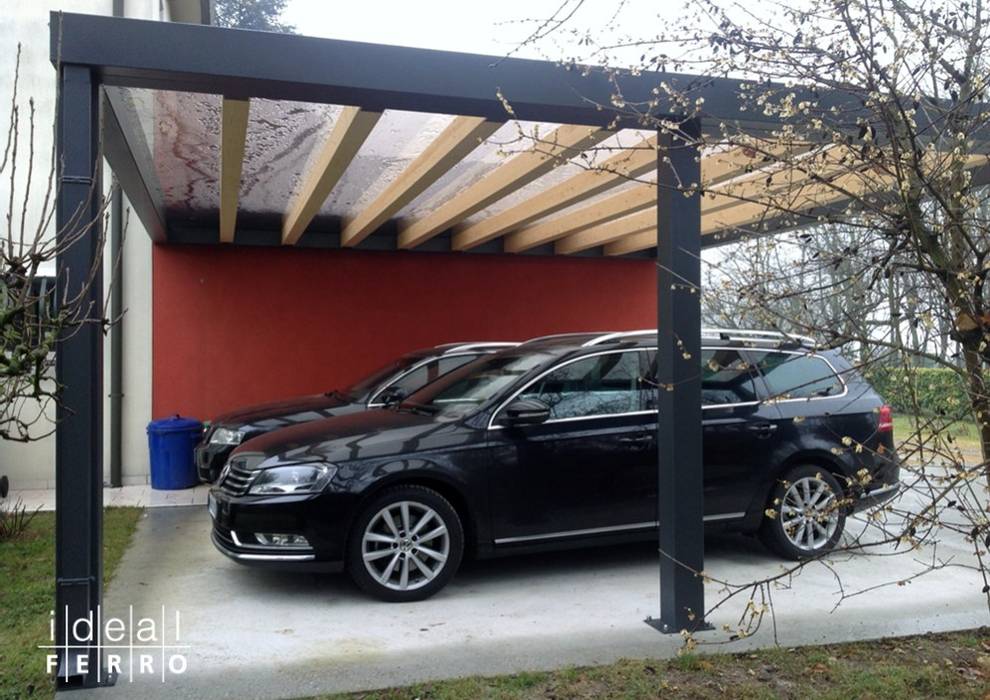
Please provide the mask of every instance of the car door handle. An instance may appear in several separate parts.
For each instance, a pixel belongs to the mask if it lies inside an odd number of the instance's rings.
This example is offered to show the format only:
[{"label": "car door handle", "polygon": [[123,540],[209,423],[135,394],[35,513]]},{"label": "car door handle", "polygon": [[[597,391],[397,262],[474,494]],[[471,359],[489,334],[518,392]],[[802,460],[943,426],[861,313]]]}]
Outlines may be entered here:
[{"label": "car door handle", "polygon": [[752,432],[756,433],[758,438],[769,438],[777,429],[777,425],[772,423],[755,423],[747,425],[747,429]]}]

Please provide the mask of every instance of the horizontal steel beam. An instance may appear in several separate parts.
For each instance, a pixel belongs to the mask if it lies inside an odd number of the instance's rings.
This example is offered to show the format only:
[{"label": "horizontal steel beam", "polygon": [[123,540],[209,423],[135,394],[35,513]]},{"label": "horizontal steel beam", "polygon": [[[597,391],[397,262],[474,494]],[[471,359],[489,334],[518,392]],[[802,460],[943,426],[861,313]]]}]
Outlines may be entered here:
[{"label": "horizontal steel beam", "polygon": [[614,85],[605,70],[567,70],[554,62],[489,56],[185,24],[53,12],[51,16],[51,60],[91,66],[106,84],[219,94],[242,99],[256,97],[349,105],[372,111],[399,109],[503,120],[508,116],[500,95],[511,104],[515,116],[521,119],[606,127],[616,114],[598,105],[611,105],[616,85],[629,105],[642,105],[659,98],[656,116],[671,116],[675,108],[653,92],[662,82],[704,100],[705,112],[716,123],[729,120],[765,128],[779,121],[738,107],[739,80],[650,72],[617,74]]},{"label": "horizontal steel beam", "polygon": [[[390,222],[355,246],[342,246],[339,228],[334,230],[307,230],[293,247],[300,248],[364,250],[369,251],[392,251],[405,252],[398,245],[394,222]],[[220,245],[218,228],[207,225],[182,225],[173,223],[169,226],[165,240],[171,244]],[[237,229],[233,243],[239,246],[283,247],[280,229],[244,226]],[[449,231],[433,238],[408,252],[443,253],[455,252],[452,247],[452,236]],[[458,254],[505,254],[501,239],[497,239]],[[549,256],[556,255],[553,243],[548,243],[514,255]],[[566,257],[601,257],[605,254],[602,245],[569,255]],[[655,250],[650,250],[617,257],[638,258],[655,258]]]}]

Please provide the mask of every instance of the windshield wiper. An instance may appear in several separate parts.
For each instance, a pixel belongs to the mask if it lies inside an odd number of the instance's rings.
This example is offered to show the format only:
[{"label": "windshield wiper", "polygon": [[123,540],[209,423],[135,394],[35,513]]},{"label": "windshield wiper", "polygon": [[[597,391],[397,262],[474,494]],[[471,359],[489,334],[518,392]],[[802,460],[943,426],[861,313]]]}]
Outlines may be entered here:
[{"label": "windshield wiper", "polygon": [[324,393],[325,396],[333,398],[337,398],[349,402],[353,401],[353,398],[349,395],[336,389],[334,389]]}]

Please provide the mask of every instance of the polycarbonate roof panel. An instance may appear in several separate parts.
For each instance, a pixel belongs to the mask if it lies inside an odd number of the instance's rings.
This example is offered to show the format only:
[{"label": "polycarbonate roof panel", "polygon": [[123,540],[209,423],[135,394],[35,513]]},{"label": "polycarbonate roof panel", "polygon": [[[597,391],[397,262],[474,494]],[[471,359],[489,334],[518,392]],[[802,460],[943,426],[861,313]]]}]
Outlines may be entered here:
[{"label": "polycarbonate roof panel", "polygon": [[[600,166],[607,160],[625,150],[642,145],[643,141],[655,135],[655,131],[626,129],[618,132],[602,141],[596,146],[571,159],[567,163],[560,165],[541,177],[518,189],[467,219],[462,225],[467,226],[511,208],[583,172]],[[587,198],[579,204],[586,205],[592,202],[592,198]],[[620,190],[611,188],[605,196],[612,194]],[[639,178],[645,181],[648,177]]]},{"label": "polycarbonate roof panel", "polygon": [[[146,148],[170,222],[212,227],[217,225],[220,196],[219,188],[222,97],[215,95],[139,89],[111,88],[117,92]],[[308,172],[341,113],[341,106],[298,102],[251,99],[238,208],[238,229],[263,228],[277,229],[304,175]],[[312,225],[318,231],[329,221],[355,217],[389,185],[455,120],[455,116],[386,110],[323,205]],[[473,185],[520,152],[539,147],[560,124],[514,121],[507,122],[393,217],[410,219],[425,215],[461,191]],[[604,161],[622,150],[637,147],[655,132],[626,128],[463,221],[462,226],[495,215]],[[637,184],[629,181],[559,211],[553,217],[590,205]],[[652,172],[639,180],[653,180]]]},{"label": "polycarbonate roof panel", "polygon": [[281,216],[288,206],[291,195],[297,188],[301,179],[341,113],[340,106],[299,102],[251,99],[240,190],[238,212],[250,219],[256,215]]},{"label": "polycarbonate roof panel", "polygon": [[173,220],[200,219],[210,215],[215,216],[219,206],[219,141],[221,110],[221,97],[213,95],[142,89],[119,89],[117,93],[125,104],[127,112],[135,117],[146,140],[147,154],[134,156],[148,158],[163,197],[167,217]]},{"label": "polycarbonate roof panel", "polygon": [[453,116],[421,113],[395,110],[386,110],[381,117],[321,209],[321,215],[341,216],[346,218],[356,216],[405,170],[408,165],[454,120]]},{"label": "polycarbonate roof panel", "polygon": [[395,218],[417,218],[428,213],[445,202],[461,190],[473,185],[517,153],[532,148],[537,141],[545,138],[560,125],[554,124],[513,120],[503,125],[488,138],[399,212]]}]

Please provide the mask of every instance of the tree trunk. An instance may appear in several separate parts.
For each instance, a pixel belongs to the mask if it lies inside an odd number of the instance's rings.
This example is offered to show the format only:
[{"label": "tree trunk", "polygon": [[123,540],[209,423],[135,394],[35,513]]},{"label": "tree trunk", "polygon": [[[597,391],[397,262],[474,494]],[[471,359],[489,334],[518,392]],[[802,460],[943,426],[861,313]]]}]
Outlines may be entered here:
[{"label": "tree trunk", "polygon": [[963,344],[963,351],[969,395],[972,409],[979,431],[984,473],[990,485],[990,467],[987,463],[990,455],[990,403],[985,386],[983,362],[979,348],[981,333],[975,341],[966,340]]}]

